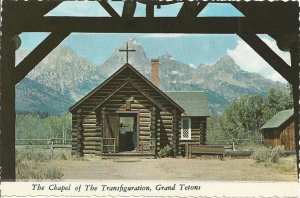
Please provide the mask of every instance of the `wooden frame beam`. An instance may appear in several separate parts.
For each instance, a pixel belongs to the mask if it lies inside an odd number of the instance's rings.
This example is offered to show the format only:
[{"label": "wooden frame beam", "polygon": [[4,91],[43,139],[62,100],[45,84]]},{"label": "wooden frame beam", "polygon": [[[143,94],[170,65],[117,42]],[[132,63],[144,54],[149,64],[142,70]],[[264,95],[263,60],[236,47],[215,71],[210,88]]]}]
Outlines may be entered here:
[{"label": "wooden frame beam", "polygon": [[0,71],[0,109],[0,143],[1,147],[0,152],[0,164],[1,168],[0,175],[2,181],[15,181],[16,177],[15,164],[16,166],[15,149],[15,89],[15,85],[13,81],[13,70],[15,62],[15,43],[11,40],[11,36],[4,31],[1,37],[1,48]]},{"label": "wooden frame beam", "polygon": [[[265,3],[261,3],[260,6],[261,9],[256,9],[258,3],[254,2],[241,3],[239,2],[231,2],[232,5],[237,9],[246,17],[250,20],[254,21],[260,20],[262,24],[273,24],[273,26],[284,23],[289,24],[291,28],[295,29],[289,33],[283,33],[279,31],[268,32],[269,36],[273,37],[277,42],[277,46],[283,51],[289,51],[290,42],[286,42],[286,38],[289,39],[293,38],[298,40],[298,25],[295,24],[298,23],[298,19],[299,11],[298,6],[296,6],[296,2],[289,2],[288,4],[284,2],[279,2]],[[282,38],[284,40],[282,43]],[[264,10],[264,12],[261,11]],[[277,11],[280,10],[280,12]]]},{"label": "wooden frame beam", "polygon": [[299,65],[300,57],[300,45],[299,47],[300,41],[296,40],[292,45],[290,51],[291,62],[291,66],[293,70],[293,72],[296,77],[295,81],[292,85],[293,94],[294,108],[295,131],[295,140],[296,152],[296,156],[298,167],[297,165],[298,180],[300,177],[300,169],[299,165],[300,161],[299,151],[300,147],[299,143],[300,129],[300,103],[300,69]]},{"label": "wooden frame beam", "polygon": [[53,32],[43,41],[28,55],[17,65],[15,69],[14,82],[16,84],[22,80],[37,64],[41,61],[56,47],[71,33],[59,33]]},{"label": "wooden frame beam", "polygon": [[107,1],[108,0],[97,0],[102,7],[113,17],[115,17],[119,18],[120,16],[111,6]]},{"label": "wooden frame beam", "polygon": [[[6,1],[4,5],[4,10],[9,10],[12,12],[8,13],[7,12],[7,17],[10,18],[10,26],[6,26],[6,28],[11,29],[11,31],[16,29],[17,27],[23,29],[21,28],[25,27],[37,19],[42,17],[61,3],[61,1],[37,1],[33,4],[32,2],[24,1]],[[17,13],[19,14],[14,14]]]},{"label": "wooden frame beam", "polygon": [[178,17],[188,18],[191,17],[197,17],[199,13],[203,10],[208,3],[209,2],[205,2],[189,1],[185,1],[182,6],[177,16]]},{"label": "wooden frame beam", "polygon": [[150,2],[151,3],[147,3],[146,6],[146,17],[151,18],[155,17],[154,16],[154,4]]},{"label": "wooden frame beam", "polygon": [[29,25],[18,30],[19,32],[52,32],[53,30],[58,31],[70,32],[111,33],[111,32],[118,33],[185,33],[189,34],[196,33],[230,34],[240,33],[245,34],[256,33],[254,34],[276,32],[284,34],[294,33],[297,26],[297,22],[285,23],[278,24],[275,26],[271,22],[270,24],[255,22],[244,17],[197,17],[190,19],[171,17],[161,17],[147,18],[143,17],[125,18],[101,17],[43,17],[38,19],[36,23]]},{"label": "wooden frame beam", "polygon": [[290,83],[293,84],[293,83],[296,79],[295,80],[296,77],[292,70],[291,66],[290,66],[280,57],[266,44],[256,35],[254,34],[239,34],[237,35],[241,38],[254,50],[267,62],[281,75]]},{"label": "wooden frame beam", "polygon": [[127,18],[132,18],[134,15],[136,7],[136,0],[125,0],[124,3],[122,14],[122,17]]}]

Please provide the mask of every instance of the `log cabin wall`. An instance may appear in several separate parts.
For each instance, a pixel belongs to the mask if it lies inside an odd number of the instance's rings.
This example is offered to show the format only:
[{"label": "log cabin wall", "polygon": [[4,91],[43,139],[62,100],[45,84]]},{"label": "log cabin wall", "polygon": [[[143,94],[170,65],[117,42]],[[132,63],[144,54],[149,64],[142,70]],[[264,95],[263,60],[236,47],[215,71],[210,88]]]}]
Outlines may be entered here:
[{"label": "log cabin wall", "polygon": [[205,117],[192,117],[191,122],[191,135],[192,139],[191,142],[200,144],[199,143],[203,145],[206,144],[206,122],[207,118]]},{"label": "log cabin wall", "polygon": [[280,130],[277,129],[279,128],[272,129],[272,128],[270,129],[264,129],[264,144],[265,146],[273,148],[277,146],[278,145],[280,145],[280,137],[279,139],[280,134]]},{"label": "log cabin wall", "polygon": [[[138,118],[137,123],[139,131],[138,135],[139,139],[141,139],[145,145],[149,145],[150,144],[150,140],[151,132],[150,134],[151,116],[151,109],[153,105],[146,97],[137,90],[135,90],[135,88],[128,84],[122,88],[103,104],[104,107],[105,105],[105,114],[108,115],[112,113],[119,112],[127,112],[128,110],[126,106],[126,102],[123,100],[124,96],[129,94],[130,96],[134,98],[130,105],[130,111],[134,112],[138,112]],[[149,147],[147,147],[146,150],[144,149],[145,152],[149,151]]]},{"label": "log cabin wall", "polygon": [[264,129],[263,134],[264,132],[264,145],[267,146],[274,148],[277,146],[284,145],[285,149],[288,150],[294,150],[296,149],[295,144],[294,128],[295,126],[294,120],[291,118],[278,128],[270,128]]},{"label": "log cabin wall", "polygon": [[[71,110],[72,114],[72,127],[73,131],[72,136],[72,149],[74,154],[76,144],[78,136],[76,110],[81,109],[81,143],[82,154],[98,154],[97,152],[101,146],[101,131],[103,123],[102,118],[98,112],[96,115],[94,108],[100,102],[104,100],[112,93],[124,84],[125,81],[129,78],[142,90],[148,94],[151,98],[163,106],[164,110],[157,109],[158,114],[156,120],[156,127],[159,127],[156,137],[158,148],[162,148],[168,144],[171,146],[172,142],[173,128],[173,118],[172,111],[175,107],[171,102],[167,100],[159,93],[132,70],[131,68],[123,66],[123,70],[117,74],[106,83],[102,84],[100,88],[96,89],[76,107]],[[138,90],[129,83],[124,86],[106,101],[102,105],[105,109],[104,114],[108,112],[113,112],[126,110],[126,103],[123,98],[127,96],[133,97],[133,101],[131,103],[131,111],[139,111],[139,118],[138,122],[139,126],[139,136],[146,141],[150,141],[151,107],[155,105]]]},{"label": "log cabin wall", "polygon": [[279,127],[280,135],[279,133],[280,145],[284,145],[285,149],[288,150],[295,150],[295,138],[294,133],[295,127],[294,118],[292,117],[287,121],[283,124],[283,125]]},{"label": "log cabin wall", "polygon": [[295,124],[294,120],[289,120],[291,121],[286,122],[284,126],[283,126],[281,130],[280,137],[281,145],[284,145],[286,150],[294,150],[296,149],[295,142],[295,137],[294,133],[295,129]]},{"label": "log cabin wall", "polygon": [[203,117],[198,116],[200,117],[191,117],[191,140],[181,140],[179,136],[180,145],[179,143],[181,155],[185,153],[185,144],[188,143],[195,144],[199,144],[203,145],[206,144],[207,125],[207,117]]}]

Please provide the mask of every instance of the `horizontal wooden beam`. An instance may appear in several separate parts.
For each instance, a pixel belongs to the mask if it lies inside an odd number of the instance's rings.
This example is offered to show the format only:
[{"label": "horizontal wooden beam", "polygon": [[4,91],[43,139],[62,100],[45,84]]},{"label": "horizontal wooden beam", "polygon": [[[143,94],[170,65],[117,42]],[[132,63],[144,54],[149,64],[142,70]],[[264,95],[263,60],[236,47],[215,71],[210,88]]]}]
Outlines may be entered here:
[{"label": "horizontal wooden beam", "polygon": [[33,22],[37,19],[41,17],[42,17],[61,3],[61,1],[4,1],[3,4],[3,12],[2,17],[10,20],[8,24],[3,24],[3,26],[9,30],[12,34],[16,35],[19,34],[15,32],[15,29],[24,27]]},{"label": "horizontal wooden beam", "polygon": [[14,76],[15,77],[14,82],[16,84],[22,80],[37,64],[41,61],[56,47],[71,33],[59,33],[53,32],[55,33],[52,33],[43,41],[28,55],[15,67]]},{"label": "horizontal wooden beam", "polygon": [[293,73],[291,66],[290,66],[279,56],[265,43],[256,35],[254,34],[242,34],[238,33],[239,37],[241,38],[254,50],[282,76],[290,83],[293,84],[296,79],[299,75],[295,73]]},{"label": "horizontal wooden beam", "polygon": [[280,34],[295,33],[295,27],[299,27],[297,22],[283,23],[278,24],[262,22],[261,24],[259,20],[255,22],[244,17],[201,17],[189,19],[173,17],[160,17],[148,18],[142,17],[124,18],[102,17],[44,17],[37,20],[33,23],[19,30],[19,32],[51,32],[56,31],[79,32],[88,32],[95,33],[99,32],[106,33],[128,33],[132,32],[137,33],[195,33],[228,34],[233,34],[237,33],[248,34],[252,33],[259,34],[277,32]]}]

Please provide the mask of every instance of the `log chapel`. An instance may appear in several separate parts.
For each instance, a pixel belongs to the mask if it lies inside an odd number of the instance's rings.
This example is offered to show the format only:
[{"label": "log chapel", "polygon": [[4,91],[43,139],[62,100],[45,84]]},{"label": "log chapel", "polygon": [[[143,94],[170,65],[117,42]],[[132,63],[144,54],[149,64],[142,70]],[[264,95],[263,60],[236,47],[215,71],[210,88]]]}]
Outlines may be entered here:
[{"label": "log chapel", "polygon": [[132,155],[151,156],[156,157],[161,149],[167,146],[171,148],[171,156],[183,155],[186,143],[202,144],[206,144],[206,137],[207,119],[209,115],[207,100],[204,92],[198,91],[162,91],[159,87],[159,59],[151,59],[151,82],[129,63],[125,64],[101,84],[71,107],[69,110],[72,114],[72,154],[82,155],[87,154],[92,154],[105,156],[114,155]]}]

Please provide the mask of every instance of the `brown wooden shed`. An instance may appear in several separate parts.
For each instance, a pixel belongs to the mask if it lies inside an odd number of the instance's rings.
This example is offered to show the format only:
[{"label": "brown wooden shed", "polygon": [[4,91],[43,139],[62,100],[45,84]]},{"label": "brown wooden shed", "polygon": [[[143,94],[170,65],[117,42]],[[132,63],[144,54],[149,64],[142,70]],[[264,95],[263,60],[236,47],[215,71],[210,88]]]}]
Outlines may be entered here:
[{"label": "brown wooden shed", "polygon": [[279,112],[275,115],[261,127],[263,133],[264,139],[264,144],[267,146],[275,147],[277,146],[284,145],[285,149],[288,150],[294,150],[296,149],[295,142],[295,128],[294,115],[294,111],[295,110],[291,109],[290,110],[286,110],[282,111]]},{"label": "brown wooden shed", "polygon": [[195,142],[204,144],[206,135],[206,119],[209,115],[207,101],[204,92],[163,92],[159,88],[146,78],[130,64],[126,63],[109,78],[69,109],[72,114],[72,154],[121,155],[139,155],[156,156],[160,149],[168,145],[172,148],[171,153],[175,156],[181,153],[180,145],[184,142]]}]

